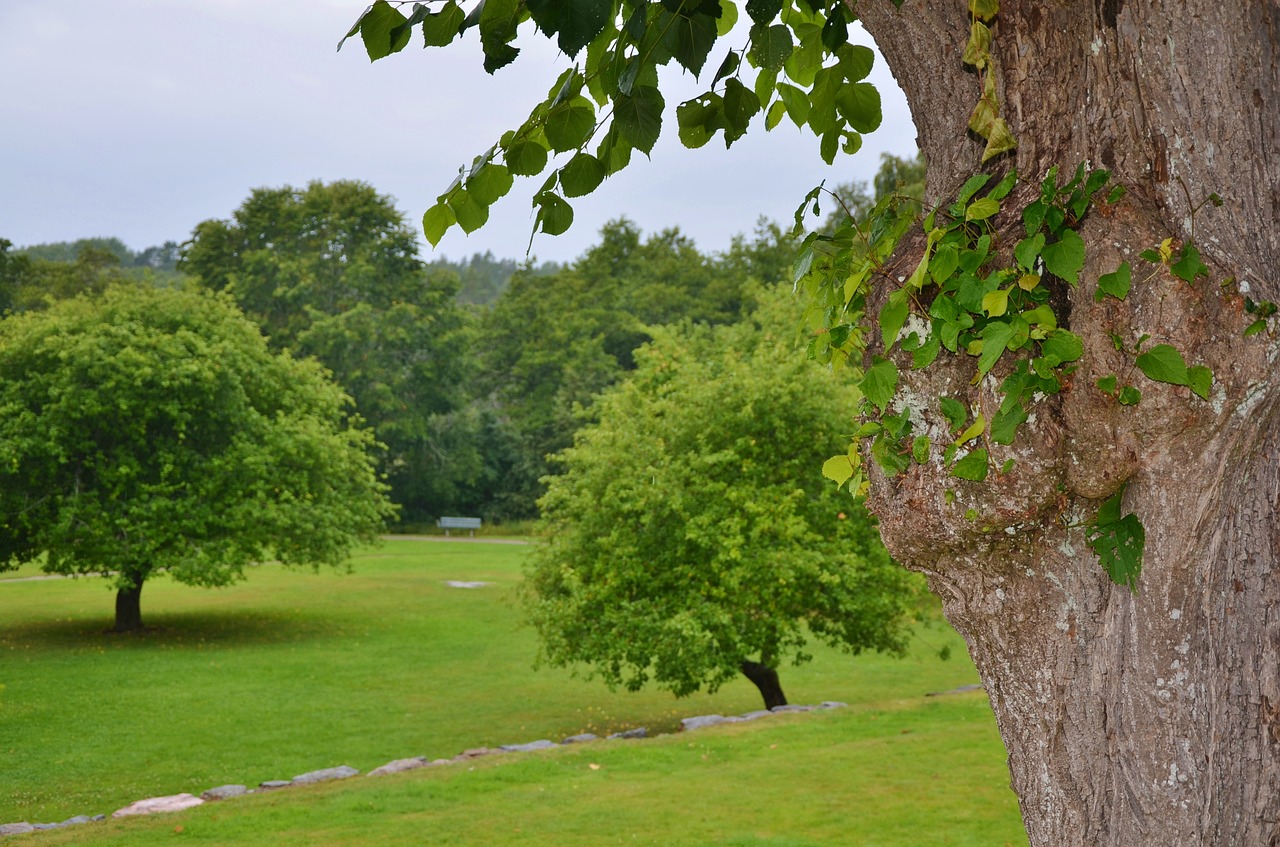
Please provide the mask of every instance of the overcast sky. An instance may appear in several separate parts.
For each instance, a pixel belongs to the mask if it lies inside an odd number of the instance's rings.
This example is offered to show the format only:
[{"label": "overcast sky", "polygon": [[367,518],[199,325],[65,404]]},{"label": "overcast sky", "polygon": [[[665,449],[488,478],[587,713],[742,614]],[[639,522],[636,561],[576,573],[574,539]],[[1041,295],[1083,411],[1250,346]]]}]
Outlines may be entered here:
[{"label": "overcast sky", "polygon": [[[0,236],[20,245],[115,235],[136,251],[169,240],[184,241],[198,221],[228,217],[254,187],[303,186],[311,180],[356,179],[392,197],[414,227],[463,165],[521,122],[568,60],[540,44],[528,44],[520,60],[491,77],[483,71],[475,35],[449,48],[422,50],[416,41],[402,53],[371,65],[358,38],[336,53],[335,45],[365,7],[359,0],[0,0]],[[668,128],[648,163],[638,153],[631,167],[603,184],[592,197],[574,201],[577,219],[567,235],[536,238],[532,254],[539,260],[569,261],[593,243],[603,221],[626,215],[648,232],[676,225],[707,251],[724,249],[734,233],[751,232],[759,215],[788,220],[805,193],[820,181],[870,180],[882,151],[911,155],[915,136],[902,96],[880,63],[871,77],[883,91],[885,122],[856,156],[839,158],[828,168],[818,156],[816,139],[800,134],[788,121],[767,135],[758,116],[749,135],[726,152],[718,139],[696,152],[682,149],[674,131],[674,104],[698,92],[691,80],[666,92]],[[529,199],[542,177],[518,180],[511,193],[494,207],[489,225],[468,237],[452,229],[435,253],[456,259],[489,249],[499,257],[523,257],[532,224]],[[719,47],[707,68],[719,65]]]}]

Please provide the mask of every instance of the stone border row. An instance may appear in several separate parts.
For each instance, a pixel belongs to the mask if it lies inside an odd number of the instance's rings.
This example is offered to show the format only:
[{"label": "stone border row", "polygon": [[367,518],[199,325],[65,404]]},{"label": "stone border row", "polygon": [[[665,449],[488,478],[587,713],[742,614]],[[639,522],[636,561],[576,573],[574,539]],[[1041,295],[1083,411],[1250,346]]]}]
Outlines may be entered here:
[{"label": "stone border row", "polygon": [[[305,773],[288,780],[269,780],[252,789],[244,785],[232,784],[212,788],[197,796],[187,793],[139,800],[112,813],[111,818],[119,818],[179,811],[201,805],[209,801],[219,801],[255,793],[350,778],[361,774],[357,769],[344,765]],[[467,749],[452,758],[429,760],[423,756],[395,760],[370,771],[367,776],[379,776],[427,767],[451,764],[496,754],[528,752],[602,740],[594,733],[582,733],[565,738],[559,743],[544,739],[523,743]],[[716,725],[746,722],[779,713],[793,713],[847,707],[845,702],[825,701],[818,705],[785,705],[735,716],[703,715],[681,719],[681,731],[691,731]],[[100,814],[93,816],[79,815],[58,823],[36,823],[20,822],[0,825],[0,837],[54,829],[104,820],[107,816]],[[637,728],[608,735],[605,740],[626,739],[642,739],[650,736],[646,727]]]}]

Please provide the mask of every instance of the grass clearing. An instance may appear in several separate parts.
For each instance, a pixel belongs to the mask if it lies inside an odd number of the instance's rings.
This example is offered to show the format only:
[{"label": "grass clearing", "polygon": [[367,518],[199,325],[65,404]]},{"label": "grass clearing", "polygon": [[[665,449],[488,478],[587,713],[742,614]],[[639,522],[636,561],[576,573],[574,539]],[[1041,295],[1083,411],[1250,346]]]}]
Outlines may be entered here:
[{"label": "grass clearing", "polygon": [[[291,572],[274,565],[254,569],[247,582],[221,590],[194,589],[158,579],[143,590],[143,616],[152,630],[139,636],[108,635],[113,599],[100,580],[50,580],[0,585],[0,821],[51,821],[115,810],[136,799],[237,783],[251,785],[343,763],[365,771],[402,756],[448,757],[464,749],[644,726],[656,732],[677,729],[680,717],[709,713],[736,714],[759,708],[758,694],[744,678],[717,693],[678,700],[661,691],[614,692],[556,669],[533,670],[534,633],[520,626],[513,596],[526,548],[517,545],[395,541],[357,556],[352,574]],[[829,714],[788,716],[681,736],[496,758],[406,775],[251,797],[160,818],[115,822],[31,837],[41,843],[146,843],[175,831],[212,844],[422,843],[424,831],[439,832],[439,843],[508,844],[539,830],[538,843],[920,844],[920,806],[938,807],[934,826],[961,840],[924,839],[932,843],[1024,843],[990,710],[982,694],[924,700],[920,695],[978,681],[958,637],[943,625],[923,630],[907,660],[818,649],[813,663],[781,672],[791,702],[845,700],[854,707]],[[851,827],[871,826],[857,804],[871,798],[884,813],[879,832],[851,839]],[[479,590],[448,588],[445,579],[493,583]],[[950,662],[935,654],[950,645]]]}]

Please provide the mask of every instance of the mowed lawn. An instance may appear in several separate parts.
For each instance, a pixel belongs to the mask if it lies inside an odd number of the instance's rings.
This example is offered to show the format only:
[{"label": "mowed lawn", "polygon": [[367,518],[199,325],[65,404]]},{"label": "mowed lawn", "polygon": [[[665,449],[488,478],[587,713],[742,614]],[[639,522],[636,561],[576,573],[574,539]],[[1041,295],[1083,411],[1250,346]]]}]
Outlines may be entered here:
[{"label": "mowed lawn", "polygon": [[[357,556],[352,573],[290,571],[271,565],[253,569],[248,582],[222,590],[193,589],[157,579],[143,591],[144,636],[108,635],[113,598],[100,580],[6,581],[0,589],[0,821],[50,821],[111,811],[139,798],[277,779],[343,763],[364,770],[407,756],[448,757],[464,749],[644,726],[655,732],[675,730],[681,717],[709,713],[736,714],[759,708],[758,694],[744,679],[716,693],[678,700],[661,691],[615,692],[561,670],[532,668],[536,645],[514,602],[525,546],[454,542],[395,541]],[[213,804],[176,816],[98,824],[30,836],[32,843],[146,844],[180,835],[209,844],[739,844],[1025,844],[990,710],[982,693],[925,698],[923,694],[977,682],[959,638],[942,624],[924,628],[906,660],[817,649],[814,662],[781,673],[791,702],[848,701],[850,709],[791,716],[649,740],[489,758],[392,777],[357,780]],[[491,582],[479,589],[450,588],[447,580]]]}]

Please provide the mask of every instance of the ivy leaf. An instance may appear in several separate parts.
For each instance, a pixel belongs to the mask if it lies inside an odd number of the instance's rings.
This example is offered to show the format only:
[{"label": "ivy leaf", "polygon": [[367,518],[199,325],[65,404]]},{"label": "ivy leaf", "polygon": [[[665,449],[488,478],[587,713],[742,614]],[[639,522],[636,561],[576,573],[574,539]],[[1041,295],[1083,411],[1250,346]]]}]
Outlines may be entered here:
[{"label": "ivy leaf", "polygon": [[596,157],[586,153],[578,153],[560,170],[560,183],[566,197],[574,198],[588,195],[600,185],[605,175],[604,167]]},{"label": "ivy leaf", "polygon": [[652,86],[634,86],[630,95],[616,94],[613,99],[614,107],[614,123],[623,138],[627,140],[632,146],[649,155],[661,131],[662,115],[664,100],[658,89]]},{"label": "ivy leaf", "polygon": [[1067,330],[1061,329],[1056,329],[1046,337],[1041,346],[1043,356],[1051,360],[1054,366],[1079,360],[1083,354],[1083,342],[1079,336]]},{"label": "ivy leaf", "polygon": [[983,448],[978,448],[971,451],[953,465],[951,469],[951,474],[959,478],[977,482],[981,482],[987,477],[989,468],[989,459],[987,450]]},{"label": "ivy leaf", "polygon": [[940,404],[941,410],[949,425],[950,431],[955,432],[963,426],[968,416],[967,409],[958,401],[950,397],[940,397]]},{"label": "ivy leaf", "polygon": [[1113,374],[1095,380],[1095,386],[1101,391],[1106,394],[1114,396],[1117,392],[1118,381],[1116,376]]},{"label": "ivy leaf", "polygon": [[1197,365],[1188,368],[1187,373],[1188,380],[1187,384],[1193,392],[1203,399],[1208,401],[1213,379],[1212,372],[1207,366]]},{"label": "ivy leaf", "polygon": [[1101,301],[1107,294],[1119,300],[1124,300],[1129,292],[1131,285],[1131,269],[1129,263],[1125,260],[1116,271],[1099,277],[1097,290],[1094,297],[1095,301]]},{"label": "ivy leaf", "polygon": [[1177,349],[1167,344],[1158,344],[1137,357],[1136,363],[1146,376],[1154,381],[1177,385],[1188,385],[1188,370],[1184,357]]},{"label": "ivy leaf", "polygon": [[928,460],[931,443],[929,437],[922,435],[913,439],[911,449],[912,457],[917,464],[925,464]]},{"label": "ivy leaf", "polygon": [[1189,283],[1193,283],[1197,276],[1208,276],[1208,268],[1201,260],[1199,251],[1193,244],[1187,244],[1184,249],[1178,261],[1170,266],[1170,271],[1176,276]]},{"label": "ivy leaf", "polygon": [[1121,405],[1130,406],[1140,404],[1142,395],[1139,390],[1132,386],[1126,386],[1121,389],[1118,399]]},{"label": "ivy leaf", "polygon": [[906,320],[909,312],[909,305],[906,289],[897,289],[889,297],[879,316],[879,320],[884,346],[887,352],[896,341],[900,331]]},{"label": "ivy leaf", "polygon": [[920,369],[932,364],[940,353],[941,345],[941,339],[939,333],[931,333],[927,340],[912,353],[913,361],[911,366],[915,369]]},{"label": "ivy leaf", "polygon": [[862,379],[858,385],[863,394],[883,413],[891,400],[896,390],[899,377],[898,369],[892,361],[879,357],[873,357],[873,365],[867,369]]},{"label": "ivy leaf", "polygon": [[1085,245],[1080,236],[1073,230],[1068,229],[1062,232],[1060,239],[1056,243],[1045,245],[1040,254],[1049,272],[1073,285],[1078,284],[1079,271],[1083,268],[1085,256]]},{"label": "ivy leaf", "polygon": [[991,428],[991,438],[993,442],[1005,445],[1012,444],[1015,439],[1018,428],[1028,420],[1028,414],[1020,403],[1014,403],[1007,412],[1002,410],[996,414],[992,421]]},{"label": "ivy leaf", "polygon": [[1011,324],[1003,321],[993,321],[984,328],[982,334],[982,350],[979,356],[978,369],[975,383],[989,372],[1006,350],[1013,333],[1013,328]]},{"label": "ivy leaf", "polygon": [[442,237],[449,227],[458,222],[453,210],[445,202],[437,202],[424,213],[422,224],[425,236],[433,248],[438,245]]},{"label": "ivy leaf", "polygon": [[895,476],[907,469],[911,460],[910,456],[903,454],[898,450],[894,440],[882,433],[872,444],[872,457],[888,476]]},{"label": "ivy leaf", "polygon": [[985,197],[973,202],[965,211],[965,221],[980,221],[989,218],[998,213],[1000,206],[1000,202],[989,197]]},{"label": "ivy leaf", "polygon": [[560,49],[572,58],[584,47],[588,45],[604,28],[612,13],[612,5],[594,0],[526,0],[525,4],[536,26],[549,37],[555,36]]},{"label": "ivy leaf", "polygon": [[983,164],[999,155],[1016,149],[1018,145],[1017,141],[1004,118],[998,117],[992,122],[986,135],[987,143],[981,160]]},{"label": "ivy leaf", "polygon": [[1131,513],[1120,517],[1124,487],[1101,505],[1095,519],[1086,529],[1086,541],[1097,557],[1101,565],[1115,584],[1127,586],[1136,593],[1137,581],[1141,571],[1145,542],[1145,530],[1138,518]]},{"label": "ivy leaf", "polygon": [[954,445],[961,446],[980,437],[986,429],[986,423],[985,416],[981,413],[979,413],[972,424],[955,440]]},{"label": "ivy leaf", "polygon": [[[1037,231],[1035,234],[1024,239],[1015,246],[1014,254],[1019,266],[1028,271],[1033,271],[1035,264],[1035,260],[1040,254],[1045,245],[1045,235]],[[1026,213],[1024,209],[1024,222],[1026,218]]]},{"label": "ivy leaf", "polygon": [[962,56],[962,63],[976,67],[980,70],[984,69],[989,58],[992,41],[991,30],[979,20],[974,19],[971,25],[971,34]]},{"label": "ivy leaf", "polygon": [[998,317],[1002,316],[1007,312],[1009,295],[1009,290],[1003,289],[997,289],[984,295],[982,299],[982,307],[989,317]]},{"label": "ivy leaf", "polygon": [[989,22],[995,18],[999,10],[999,0],[969,0],[969,9],[972,16],[980,20]]}]

